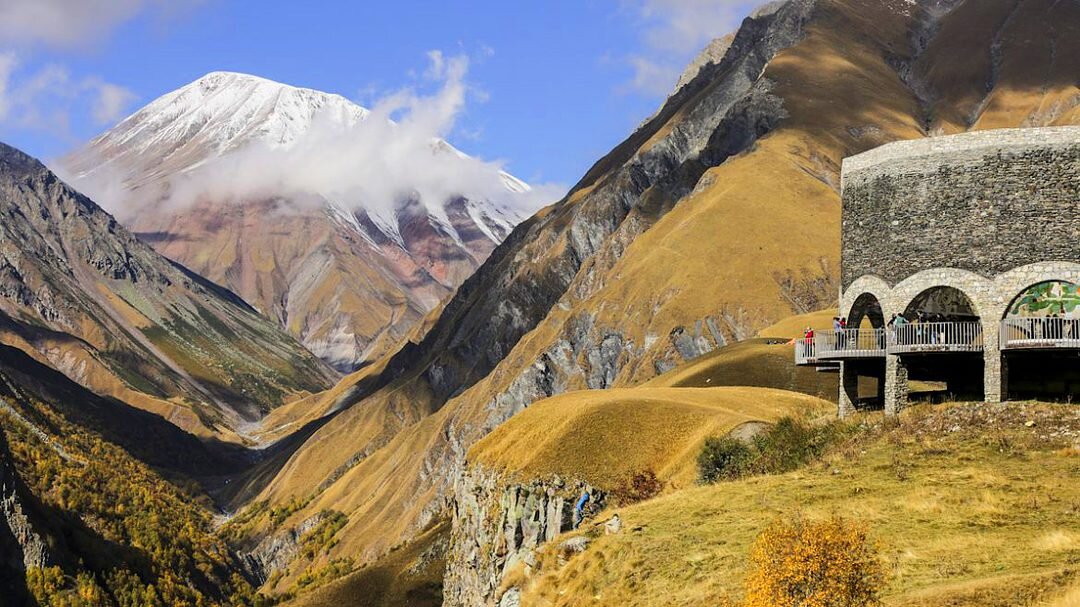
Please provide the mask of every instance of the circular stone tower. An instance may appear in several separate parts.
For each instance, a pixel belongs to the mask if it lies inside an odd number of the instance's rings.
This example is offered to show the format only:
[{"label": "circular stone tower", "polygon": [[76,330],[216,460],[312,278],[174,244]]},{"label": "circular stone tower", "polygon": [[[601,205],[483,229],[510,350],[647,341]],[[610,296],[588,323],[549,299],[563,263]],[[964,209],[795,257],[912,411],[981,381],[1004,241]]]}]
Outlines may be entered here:
[{"label": "circular stone tower", "polygon": [[815,344],[801,344],[804,362],[841,363],[840,414],[848,414],[859,405],[859,377],[878,378],[878,396],[888,413],[895,413],[908,401],[908,380],[921,380],[953,394],[997,402],[1016,396],[1080,397],[1080,181],[1080,126],[986,131],[892,143],[844,160],[842,172],[842,250],[840,315],[848,318],[847,330],[822,334]]}]

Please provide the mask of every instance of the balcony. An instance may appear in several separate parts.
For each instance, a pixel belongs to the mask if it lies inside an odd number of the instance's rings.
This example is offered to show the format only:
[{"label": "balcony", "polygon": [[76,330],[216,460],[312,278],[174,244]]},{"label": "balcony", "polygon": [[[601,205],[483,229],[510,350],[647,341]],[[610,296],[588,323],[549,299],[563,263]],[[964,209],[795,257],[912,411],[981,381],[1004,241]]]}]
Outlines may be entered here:
[{"label": "balcony", "polygon": [[[842,360],[880,358],[887,354],[908,354],[948,352],[983,352],[983,337],[981,323],[976,321],[905,324],[887,329],[849,329],[839,332],[823,332],[810,340],[802,339],[796,341],[795,360],[797,365],[819,365]],[[1026,331],[1019,327],[1002,332],[1002,344],[1012,348],[1059,347],[1080,347],[1080,321],[1063,321],[1059,325],[1050,324],[1048,329],[1039,328]],[[1061,336],[1056,341],[1047,338]]]},{"label": "balcony", "polygon": [[1002,350],[1068,349],[1080,349],[1080,319],[1072,318],[1046,318],[1010,318],[1002,321],[1000,336],[1000,346]]},{"label": "balcony", "polygon": [[938,322],[903,324],[892,328],[887,350],[889,354],[931,353],[946,352],[983,352],[983,335],[980,321],[962,321],[960,322]]},{"label": "balcony", "polygon": [[837,361],[851,359],[884,357],[886,352],[885,329],[847,329],[839,332],[824,332],[808,340],[804,338],[796,342],[796,364],[806,365],[829,361]]}]

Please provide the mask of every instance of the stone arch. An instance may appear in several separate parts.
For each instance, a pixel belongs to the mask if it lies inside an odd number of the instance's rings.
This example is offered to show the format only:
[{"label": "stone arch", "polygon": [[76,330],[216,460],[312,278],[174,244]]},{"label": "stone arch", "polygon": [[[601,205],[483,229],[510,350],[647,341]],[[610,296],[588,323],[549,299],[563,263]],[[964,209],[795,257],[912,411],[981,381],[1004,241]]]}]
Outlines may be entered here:
[{"label": "stone arch", "polygon": [[864,275],[853,281],[842,294],[840,300],[840,310],[850,312],[859,297],[868,294],[874,297],[884,309],[884,305],[891,292],[891,286],[880,277],[872,275]]},{"label": "stone arch", "polygon": [[867,318],[873,328],[881,328],[885,326],[885,321],[883,309],[880,301],[878,297],[872,293],[868,292],[864,292],[856,297],[854,301],[846,311],[848,326],[852,328],[860,328],[863,320]]},{"label": "stone arch", "polygon": [[915,297],[911,298],[904,310],[903,314],[910,320],[922,313],[945,318],[949,320],[975,320],[980,318],[978,308],[972,299],[963,291],[953,286],[933,286],[918,293]]},{"label": "stone arch", "polygon": [[893,312],[907,312],[918,297],[927,291],[935,289],[950,289],[963,295],[970,306],[971,315],[978,318],[984,318],[986,309],[991,309],[993,289],[989,280],[973,272],[951,268],[940,268],[922,271],[905,279],[896,285],[887,304],[893,310],[885,309],[886,314]]},{"label": "stone arch", "polygon": [[1080,284],[1080,263],[1061,261],[1049,261],[1030,264],[1016,268],[1001,274],[994,280],[992,297],[994,307],[998,312],[997,317],[1003,319],[1008,316],[1015,300],[1030,287],[1047,282],[1063,282],[1075,284]]},{"label": "stone arch", "polygon": [[1017,317],[1036,317],[1053,315],[1068,318],[1080,318],[1080,285],[1074,282],[1065,280],[1048,280],[1039,282],[1029,286],[1017,293],[1005,308],[1004,318]]}]

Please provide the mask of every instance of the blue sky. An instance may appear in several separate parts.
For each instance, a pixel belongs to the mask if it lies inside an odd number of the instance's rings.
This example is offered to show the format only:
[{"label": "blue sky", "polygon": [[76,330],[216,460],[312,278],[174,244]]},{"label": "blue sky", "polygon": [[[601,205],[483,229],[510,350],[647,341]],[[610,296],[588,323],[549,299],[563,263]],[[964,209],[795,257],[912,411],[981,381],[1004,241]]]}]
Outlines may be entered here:
[{"label": "blue sky", "polygon": [[214,70],[241,71],[300,86],[338,93],[369,106],[394,91],[438,86],[422,78],[432,50],[468,59],[466,106],[454,119],[448,138],[463,151],[490,160],[502,160],[509,171],[528,181],[572,184],[598,159],[657,108],[682,68],[706,42],[733,29],[755,3],[737,0],[581,0],[436,2],[411,0],[361,2],[320,0],[305,2],[245,2],[217,0],[0,0],[0,87],[0,139],[46,159],[62,154],[156,97]]}]

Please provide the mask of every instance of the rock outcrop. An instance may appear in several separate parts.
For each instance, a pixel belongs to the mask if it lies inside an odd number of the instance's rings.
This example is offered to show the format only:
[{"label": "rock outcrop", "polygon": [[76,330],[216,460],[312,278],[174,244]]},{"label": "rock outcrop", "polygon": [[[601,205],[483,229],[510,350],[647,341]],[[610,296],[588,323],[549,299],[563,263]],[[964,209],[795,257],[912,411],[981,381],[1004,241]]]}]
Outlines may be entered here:
[{"label": "rock outcrop", "polygon": [[[30,568],[40,568],[52,564],[49,547],[32,522],[29,510],[25,504],[28,495],[20,480],[12,462],[3,431],[0,429],[0,593],[17,605],[28,599],[25,584],[25,571]],[[0,384],[0,396],[4,386]]]},{"label": "rock outcrop", "polygon": [[593,504],[603,501],[602,495],[586,484],[557,478],[518,482],[480,466],[473,466],[458,478],[454,486],[453,517],[444,588],[444,606],[449,607],[507,607],[514,604],[518,589],[503,587],[504,578],[519,567],[526,575],[535,565],[535,550],[573,527],[573,510],[576,499],[587,489],[594,497]]}]

